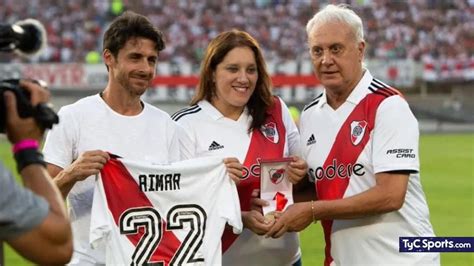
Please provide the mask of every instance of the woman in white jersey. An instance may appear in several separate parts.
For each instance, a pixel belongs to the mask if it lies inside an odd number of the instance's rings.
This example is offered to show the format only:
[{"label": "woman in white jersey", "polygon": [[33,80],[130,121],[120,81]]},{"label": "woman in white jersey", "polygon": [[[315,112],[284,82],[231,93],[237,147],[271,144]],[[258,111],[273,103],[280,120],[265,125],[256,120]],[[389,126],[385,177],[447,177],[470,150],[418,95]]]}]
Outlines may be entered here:
[{"label": "woman in white jersey", "polygon": [[301,265],[301,255],[297,233],[288,233],[278,239],[265,238],[263,235],[271,228],[273,221],[266,220],[256,204],[262,204],[262,200],[253,200],[258,194],[260,179],[257,169],[260,159],[273,159],[294,156],[289,168],[289,178],[295,180],[305,175],[307,170],[307,163],[299,158],[299,133],[286,106],[280,98],[271,95],[271,82],[261,50],[255,39],[245,32],[236,30],[220,33],[209,43],[202,65],[198,90],[191,103],[191,107],[186,108],[173,115],[173,119],[183,127],[191,142],[186,145],[195,158],[214,155],[225,157],[236,157],[243,163],[244,169],[243,177],[238,187],[243,221],[245,229],[241,235],[235,235],[228,229],[223,235],[223,265]]}]

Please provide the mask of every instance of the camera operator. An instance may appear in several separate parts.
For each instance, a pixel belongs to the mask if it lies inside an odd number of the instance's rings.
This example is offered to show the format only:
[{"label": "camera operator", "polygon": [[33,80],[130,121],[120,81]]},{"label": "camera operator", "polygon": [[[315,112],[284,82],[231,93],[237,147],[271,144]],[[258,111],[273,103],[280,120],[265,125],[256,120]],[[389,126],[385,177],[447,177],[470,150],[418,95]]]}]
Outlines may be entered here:
[{"label": "camera operator", "polygon": [[[24,186],[19,185],[5,168],[2,161],[0,165],[0,242],[5,241],[21,255],[35,263],[44,264],[65,264],[70,260],[72,253],[72,236],[70,224],[62,197],[59,191],[46,170],[42,155],[38,150],[44,131],[33,118],[20,118],[17,109],[17,100],[14,93],[6,90],[0,97],[4,97],[6,116],[5,130],[9,141],[12,145],[18,171],[21,175]],[[32,106],[48,102],[49,92],[34,82],[22,80],[19,85],[30,93],[30,101]],[[0,258],[0,265],[4,258]]]}]

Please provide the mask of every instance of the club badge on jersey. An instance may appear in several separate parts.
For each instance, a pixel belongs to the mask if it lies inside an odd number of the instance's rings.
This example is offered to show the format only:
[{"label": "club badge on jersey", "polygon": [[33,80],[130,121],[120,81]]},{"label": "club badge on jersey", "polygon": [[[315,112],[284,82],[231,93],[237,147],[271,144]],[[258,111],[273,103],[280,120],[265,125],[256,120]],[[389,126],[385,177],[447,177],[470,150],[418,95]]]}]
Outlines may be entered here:
[{"label": "club badge on jersey", "polygon": [[291,162],[292,158],[282,158],[278,159],[264,160],[260,161],[261,195],[261,199],[268,201],[269,205],[262,208],[264,216],[268,220],[274,219],[274,213],[282,211],[288,206],[293,203],[292,185],[288,178],[287,170],[289,162]]},{"label": "club badge on jersey", "polygon": [[368,123],[365,121],[352,121],[350,127],[351,125],[351,143],[352,141],[353,145],[357,145],[360,143],[364,136],[366,128]]},{"label": "club badge on jersey", "polygon": [[279,134],[277,128],[276,123],[272,122],[270,122],[261,126],[260,130],[261,132],[265,137],[268,140],[275,144],[277,144],[279,141]]}]

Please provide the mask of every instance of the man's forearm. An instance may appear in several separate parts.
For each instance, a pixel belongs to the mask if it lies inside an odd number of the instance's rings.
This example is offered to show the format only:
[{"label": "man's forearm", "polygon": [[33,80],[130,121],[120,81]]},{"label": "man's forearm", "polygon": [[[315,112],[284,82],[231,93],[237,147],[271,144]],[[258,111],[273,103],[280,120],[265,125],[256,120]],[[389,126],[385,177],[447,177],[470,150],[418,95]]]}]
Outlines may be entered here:
[{"label": "man's forearm", "polygon": [[75,181],[71,181],[71,180],[67,178],[66,174],[63,173],[65,172],[60,172],[57,176],[53,178],[53,180],[60,191],[64,199],[66,199],[67,196],[74,185],[75,183]]},{"label": "man's forearm", "polygon": [[76,182],[70,175],[66,169],[63,169],[57,166],[52,164],[48,164],[47,166],[47,170],[53,179],[53,180],[57,187],[60,191],[64,199],[65,199],[72,188]]},{"label": "man's forearm", "polygon": [[404,202],[405,194],[408,181],[408,175],[402,174],[377,174],[377,184],[368,190],[359,194],[343,199],[315,201],[314,203],[315,219],[319,220],[324,219],[352,219],[391,212],[400,209]]}]

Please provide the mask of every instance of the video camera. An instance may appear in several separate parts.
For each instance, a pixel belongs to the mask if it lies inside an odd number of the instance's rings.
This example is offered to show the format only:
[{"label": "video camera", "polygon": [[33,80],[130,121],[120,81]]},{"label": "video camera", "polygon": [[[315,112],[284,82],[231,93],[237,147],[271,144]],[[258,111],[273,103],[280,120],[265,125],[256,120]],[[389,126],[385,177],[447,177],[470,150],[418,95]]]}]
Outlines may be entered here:
[{"label": "video camera", "polygon": [[[4,91],[11,91],[15,94],[17,102],[17,110],[20,117],[24,118],[33,117],[40,126],[44,129],[51,129],[53,125],[58,123],[59,119],[57,115],[49,106],[44,103],[41,103],[33,107],[30,102],[30,93],[26,90],[20,86],[18,79],[9,79],[0,81],[0,133],[5,133],[6,114],[6,110],[3,95]],[[31,80],[32,81],[45,88],[41,81]]]},{"label": "video camera", "polygon": [[[16,22],[14,25],[0,23],[0,52],[14,52],[22,56],[33,56],[39,53],[46,45],[46,35],[44,27],[39,21],[32,19]],[[30,101],[30,93],[25,89],[21,87],[18,79],[6,79],[0,81],[0,133],[5,133],[6,111],[3,93],[6,91],[11,91],[15,94],[17,102],[17,109],[20,117],[24,118],[33,117],[43,129],[51,129],[53,125],[58,123],[59,119],[57,115],[50,107],[45,104],[39,104],[33,108]],[[44,88],[46,88],[46,84],[43,81],[31,80]]]}]

